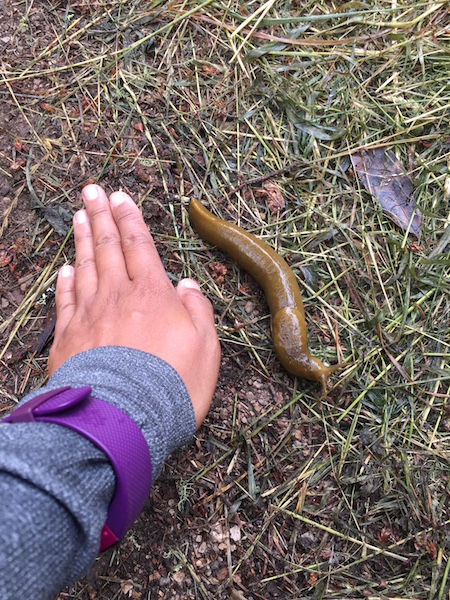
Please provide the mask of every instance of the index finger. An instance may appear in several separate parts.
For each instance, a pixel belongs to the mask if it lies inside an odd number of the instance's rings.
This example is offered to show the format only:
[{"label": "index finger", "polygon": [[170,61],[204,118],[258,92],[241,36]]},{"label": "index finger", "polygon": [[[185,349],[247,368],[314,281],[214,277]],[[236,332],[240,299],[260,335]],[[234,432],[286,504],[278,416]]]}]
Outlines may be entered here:
[{"label": "index finger", "polygon": [[138,208],[130,196],[123,192],[115,192],[109,197],[113,216],[120,234],[123,254],[125,258],[127,272],[131,280],[144,276],[161,279],[169,281],[150,233]]}]

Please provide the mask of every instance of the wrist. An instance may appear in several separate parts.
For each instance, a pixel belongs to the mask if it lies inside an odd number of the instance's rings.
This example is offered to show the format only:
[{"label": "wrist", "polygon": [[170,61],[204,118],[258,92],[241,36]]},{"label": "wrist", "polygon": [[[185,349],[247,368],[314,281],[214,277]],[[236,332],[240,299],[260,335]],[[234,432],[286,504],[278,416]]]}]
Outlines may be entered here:
[{"label": "wrist", "polygon": [[100,550],[104,550],[122,537],[141,511],[144,505],[151,487],[151,461],[146,442],[136,424],[120,410],[101,400],[90,396],[91,387],[75,388],[65,387],[45,392],[22,404],[1,422],[10,423],[48,422],[68,428],[87,438],[106,454],[115,472],[116,478],[115,494],[108,510],[108,516],[101,535]]},{"label": "wrist", "polygon": [[86,351],[73,357],[67,361],[54,373],[46,386],[45,390],[68,385],[75,387],[88,385],[92,387],[92,395],[105,401],[120,409],[136,423],[147,442],[152,460],[152,480],[155,481],[168,455],[182,445],[190,441],[195,431],[195,415],[189,395],[181,378],[175,370],[163,360],[141,351],[128,348],[110,346]]}]

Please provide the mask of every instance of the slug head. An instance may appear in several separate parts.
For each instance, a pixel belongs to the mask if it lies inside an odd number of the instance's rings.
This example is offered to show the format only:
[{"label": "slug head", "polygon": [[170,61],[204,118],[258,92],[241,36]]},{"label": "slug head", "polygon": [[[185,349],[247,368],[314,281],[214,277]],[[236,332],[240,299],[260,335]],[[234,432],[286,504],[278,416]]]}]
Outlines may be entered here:
[{"label": "slug head", "polygon": [[304,379],[321,383],[325,395],[327,392],[326,382],[330,374],[345,365],[325,366],[321,361],[310,354],[307,344],[306,325],[304,318],[303,313],[293,308],[288,307],[280,310],[275,314],[272,325],[273,331],[273,342],[276,353],[283,367],[289,372]]},{"label": "slug head", "polygon": [[339,363],[334,365],[328,366],[323,365],[323,363],[321,363],[323,370],[323,372],[319,380],[322,386],[323,392],[325,396],[327,393],[327,380],[330,374],[337,370],[345,367],[353,363]]}]

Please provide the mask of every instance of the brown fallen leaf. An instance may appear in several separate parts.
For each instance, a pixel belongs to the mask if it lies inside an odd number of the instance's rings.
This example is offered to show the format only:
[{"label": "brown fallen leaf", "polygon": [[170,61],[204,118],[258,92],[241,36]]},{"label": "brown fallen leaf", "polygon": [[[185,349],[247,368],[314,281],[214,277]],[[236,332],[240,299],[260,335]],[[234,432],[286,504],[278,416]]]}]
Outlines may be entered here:
[{"label": "brown fallen leaf", "polygon": [[285,202],[281,190],[277,184],[270,182],[265,182],[263,188],[255,190],[255,197],[265,197],[269,211],[273,214],[277,213],[285,207]]},{"label": "brown fallen leaf", "polygon": [[25,165],[26,164],[26,160],[22,158],[10,164],[10,170],[15,171],[19,169]]},{"label": "brown fallen leaf", "polygon": [[374,196],[382,207],[383,212],[399,226],[406,231],[411,220],[410,232],[419,237],[422,215],[415,202],[413,195],[413,184],[411,179],[404,167],[397,159],[392,151],[381,148],[371,150],[364,150],[351,156],[352,162],[355,172],[366,190]]},{"label": "brown fallen leaf", "polygon": [[230,600],[246,600],[246,596],[240,591],[232,587],[232,588],[229,589]]},{"label": "brown fallen leaf", "polygon": [[0,267],[6,266],[6,265],[10,264],[13,259],[12,255],[8,254],[6,250],[2,249],[0,249]]},{"label": "brown fallen leaf", "polygon": [[121,582],[120,586],[122,594],[128,595],[130,596],[133,589],[133,583],[130,579],[129,581],[125,581]]},{"label": "brown fallen leaf", "polygon": [[219,285],[223,283],[226,275],[227,275],[227,268],[225,264],[219,262],[215,262],[210,265],[210,267],[214,281]]}]

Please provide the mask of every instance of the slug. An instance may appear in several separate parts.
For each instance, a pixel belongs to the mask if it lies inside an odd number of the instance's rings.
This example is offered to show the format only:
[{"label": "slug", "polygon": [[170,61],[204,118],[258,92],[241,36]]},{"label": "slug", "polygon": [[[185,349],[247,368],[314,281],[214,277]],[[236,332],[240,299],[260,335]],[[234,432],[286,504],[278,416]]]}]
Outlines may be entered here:
[{"label": "slug", "polygon": [[324,393],[327,391],[326,383],[330,374],[345,365],[325,366],[320,360],[312,356],[308,349],[307,334],[302,297],[294,274],[284,259],[269,246],[256,237],[236,225],[218,218],[212,214],[196,199],[191,199],[189,207],[189,217],[193,227],[204,241],[214,245],[229,256],[241,267],[252,276],[264,291],[272,318],[272,333],[274,349],[283,367],[289,372],[304,379],[321,383]]}]

